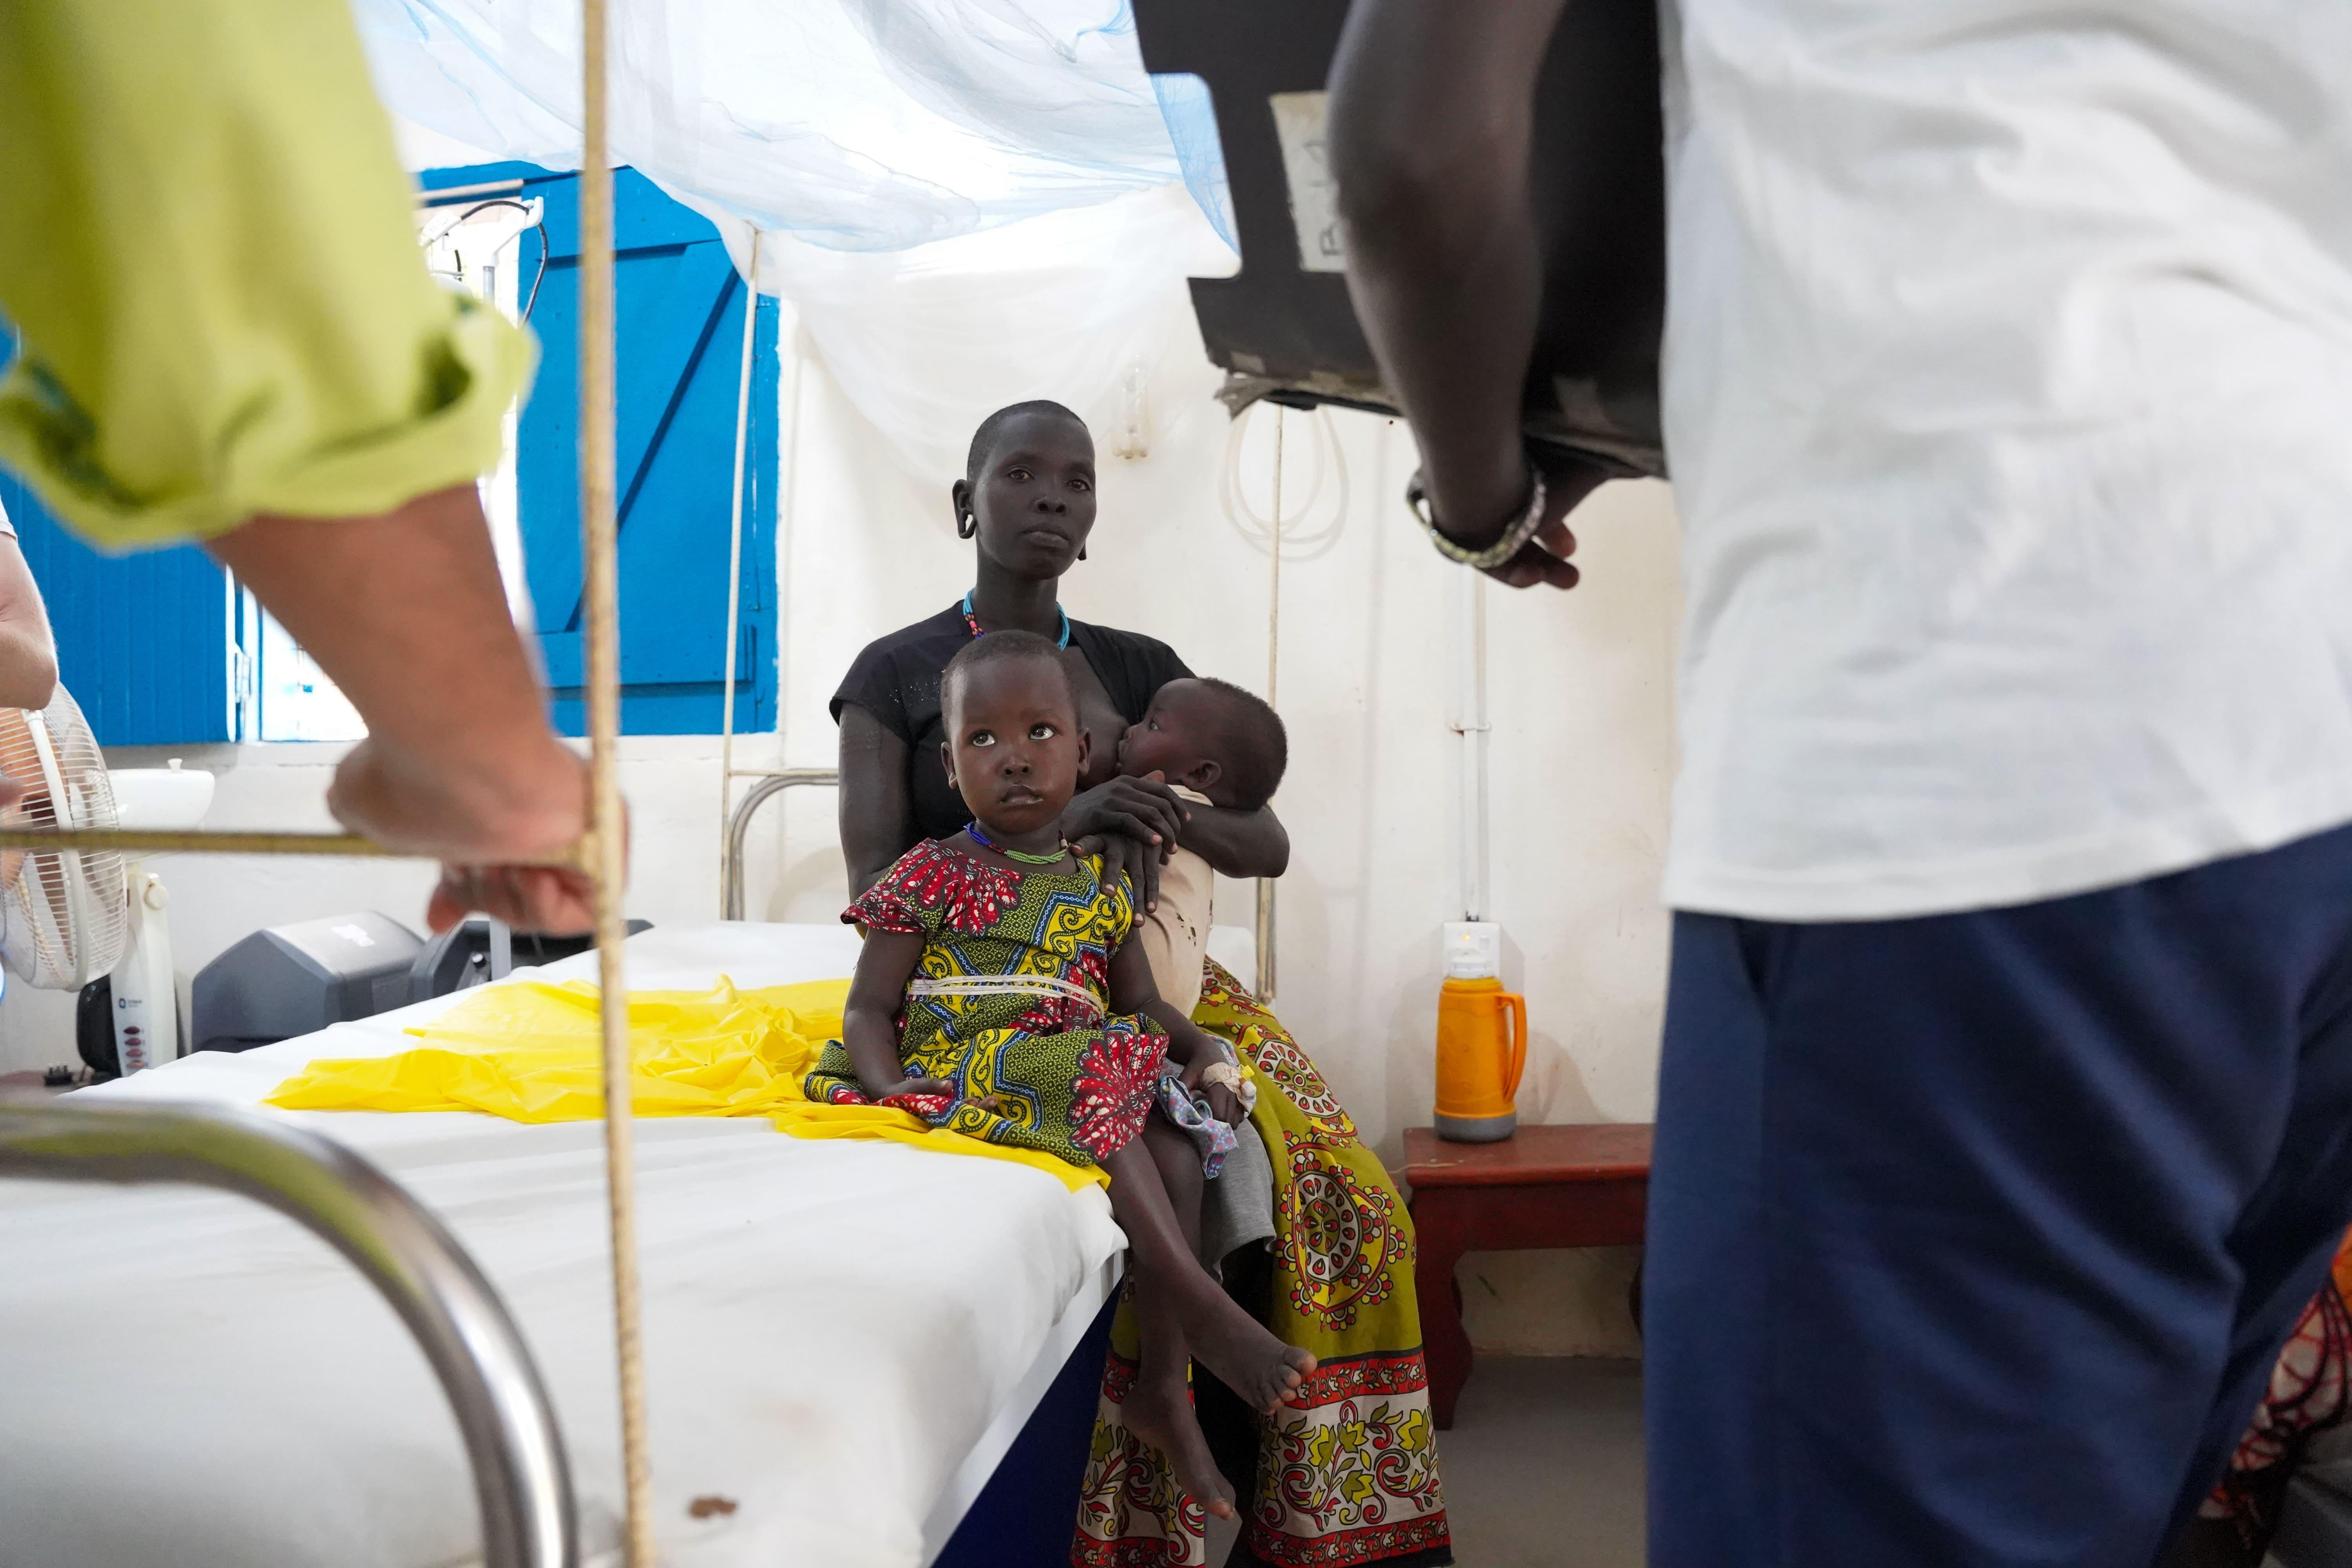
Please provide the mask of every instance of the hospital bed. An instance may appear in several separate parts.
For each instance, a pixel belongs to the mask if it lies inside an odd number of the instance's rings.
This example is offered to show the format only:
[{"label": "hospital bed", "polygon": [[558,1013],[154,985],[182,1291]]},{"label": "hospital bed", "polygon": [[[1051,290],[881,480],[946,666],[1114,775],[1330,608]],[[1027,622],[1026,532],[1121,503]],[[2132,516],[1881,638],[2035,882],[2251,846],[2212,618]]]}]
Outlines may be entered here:
[{"label": "hospital bed", "polygon": [[[637,1188],[656,1521],[672,1568],[804,1563],[849,1568],[1037,1560],[1016,1541],[1066,1552],[1124,1243],[1103,1197],[1018,1165],[877,1142],[795,1140],[755,1121],[639,1120]],[[247,1199],[194,1188],[4,1182],[0,1195],[0,1563],[344,1564],[443,1568],[480,1560],[481,1520],[451,1405],[400,1320],[346,1260],[291,1220]],[[602,1147],[596,1123],[521,1124],[466,1113],[272,1112],[364,1157],[445,1223],[505,1302],[544,1381],[569,1461],[584,1562],[610,1559],[618,1538],[621,1490]],[[84,1104],[253,1106],[313,1058],[387,1055],[415,1043],[402,1031],[456,1005],[446,997],[242,1054],[206,1053],[68,1098]],[[844,928],[727,923],[646,931],[628,942],[632,989],[705,988],[722,973],[747,987],[846,975],[857,940]],[[593,977],[592,954],[523,975]]]}]

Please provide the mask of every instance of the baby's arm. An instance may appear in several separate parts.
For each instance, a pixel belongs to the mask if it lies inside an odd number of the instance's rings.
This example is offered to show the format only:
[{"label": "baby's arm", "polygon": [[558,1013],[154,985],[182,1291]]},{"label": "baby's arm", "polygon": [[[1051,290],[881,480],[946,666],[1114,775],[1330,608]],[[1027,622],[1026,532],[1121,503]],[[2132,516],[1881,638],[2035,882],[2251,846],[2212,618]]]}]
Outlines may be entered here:
[{"label": "baby's arm", "polygon": [[905,1001],[907,987],[920,959],[925,939],[919,934],[869,930],[857,963],[844,1015],[843,1043],[868,1098],[878,1100],[905,1093],[954,1093],[953,1086],[939,1079],[907,1078],[899,1056],[896,1019]]},{"label": "baby's arm", "polygon": [[[1141,1014],[1161,1026],[1171,1038],[1168,1058],[1184,1068],[1184,1082],[1196,1088],[1208,1066],[1225,1059],[1225,1046],[1194,1024],[1158,993],[1148,956],[1132,932],[1111,959],[1108,974],[1112,1011],[1120,1014]],[[1242,1115],[1239,1100],[1221,1083],[1205,1090],[1220,1119],[1233,1123]]]}]

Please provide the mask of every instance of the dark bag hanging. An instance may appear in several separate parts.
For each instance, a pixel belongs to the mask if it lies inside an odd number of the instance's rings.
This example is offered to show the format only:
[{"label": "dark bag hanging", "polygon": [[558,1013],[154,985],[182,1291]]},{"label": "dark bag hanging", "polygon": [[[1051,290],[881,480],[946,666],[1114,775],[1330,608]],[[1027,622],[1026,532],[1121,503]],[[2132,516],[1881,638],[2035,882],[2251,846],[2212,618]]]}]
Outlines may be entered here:
[{"label": "dark bag hanging", "polygon": [[[1546,272],[1545,304],[1524,398],[1526,434],[1635,475],[1664,475],[1658,405],[1658,358],[1664,299],[1664,178],[1655,0],[1571,0],[1553,37],[1538,86],[1532,180]],[[1140,45],[1150,72],[1198,74],[1208,85],[1214,104],[1244,266],[1236,277],[1191,281],[1196,314],[1211,359],[1229,374],[1223,397],[1234,411],[1263,397],[1302,408],[1326,403],[1396,413],[1345,291],[1342,253],[1319,137],[1321,91],[1347,12],[1346,0],[1135,0]]]}]

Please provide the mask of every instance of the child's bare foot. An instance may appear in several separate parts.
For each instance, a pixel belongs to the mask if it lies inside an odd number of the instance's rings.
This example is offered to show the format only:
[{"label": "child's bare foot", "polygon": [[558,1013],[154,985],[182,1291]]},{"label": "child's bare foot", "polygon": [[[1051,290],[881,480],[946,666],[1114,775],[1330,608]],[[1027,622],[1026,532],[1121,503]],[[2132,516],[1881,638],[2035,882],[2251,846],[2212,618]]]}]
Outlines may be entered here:
[{"label": "child's bare foot", "polygon": [[1204,1310],[1185,1324],[1192,1354],[1217,1375],[1244,1404],[1265,1415],[1271,1415],[1302,1385],[1306,1375],[1317,1369],[1317,1359],[1304,1349],[1286,1344],[1218,1290]]},{"label": "child's bare foot", "polygon": [[1180,1484],[1210,1515],[1225,1520],[1234,1516],[1234,1493],[1211,1456],[1185,1385],[1181,1377],[1171,1384],[1159,1380],[1139,1380],[1121,1405],[1121,1416],[1129,1430],[1165,1456]]}]

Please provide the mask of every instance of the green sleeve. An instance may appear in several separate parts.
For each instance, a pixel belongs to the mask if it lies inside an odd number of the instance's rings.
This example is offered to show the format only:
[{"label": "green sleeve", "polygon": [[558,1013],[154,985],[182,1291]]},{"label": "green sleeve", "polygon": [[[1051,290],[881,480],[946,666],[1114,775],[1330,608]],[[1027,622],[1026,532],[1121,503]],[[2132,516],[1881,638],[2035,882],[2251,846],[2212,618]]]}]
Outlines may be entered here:
[{"label": "green sleeve", "polygon": [[21,332],[23,352],[0,385],[0,455],[66,523],[100,545],[130,549],[211,536],[261,512],[326,517],[372,514],[481,475],[499,462],[503,413],[530,380],[531,341],[496,311],[439,288],[427,274],[416,239],[412,198],[345,0],[0,0],[0,308]]}]

